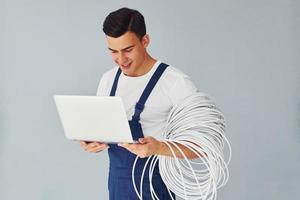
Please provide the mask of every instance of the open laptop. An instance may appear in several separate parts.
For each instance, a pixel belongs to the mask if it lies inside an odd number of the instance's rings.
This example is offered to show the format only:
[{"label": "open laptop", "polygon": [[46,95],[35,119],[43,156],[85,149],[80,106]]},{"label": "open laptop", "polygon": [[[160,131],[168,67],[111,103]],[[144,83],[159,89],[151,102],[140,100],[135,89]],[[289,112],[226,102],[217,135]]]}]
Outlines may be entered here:
[{"label": "open laptop", "polygon": [[54,98],[60,119],[62,123],[65,134],[68,139],[88,141],[97,141],[107,143],[135,143],[132,137],[128,121],[121,97],[88,96],[59,95],[54,95]]}]

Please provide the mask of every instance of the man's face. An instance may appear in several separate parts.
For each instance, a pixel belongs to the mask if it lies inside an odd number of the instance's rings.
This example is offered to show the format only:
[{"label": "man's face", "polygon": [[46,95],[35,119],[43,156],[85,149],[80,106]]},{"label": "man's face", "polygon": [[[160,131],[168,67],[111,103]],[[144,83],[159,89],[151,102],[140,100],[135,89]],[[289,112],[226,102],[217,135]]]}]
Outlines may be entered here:
[{"label": "man's face", "polygon": [[146,48],[149,43],[149,39],[147,34],[141,39],[138,38],[135,33],[131,32],[127,32],[121,36],[117,38],[112,38],[114,37],[107,36],[108,48],[111,52],[112,58],[115,63],[120,67],[124,74],[125,74],[129,76],[138,76],[143,70],[143,65],[145,61],[146,55]]}]

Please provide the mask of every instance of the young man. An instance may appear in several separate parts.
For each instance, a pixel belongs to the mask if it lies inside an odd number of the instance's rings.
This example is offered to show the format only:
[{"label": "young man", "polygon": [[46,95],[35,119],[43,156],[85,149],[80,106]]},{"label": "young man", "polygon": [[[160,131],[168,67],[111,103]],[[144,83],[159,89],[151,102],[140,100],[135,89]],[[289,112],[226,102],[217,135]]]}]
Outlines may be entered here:
[{"label": "young man", "polygon": [[[103,25],[103,30],[106,35],[107,43],[113,60],[118,66],[106,72],[102,77],[98,88],[97,95],[106,96],[119,96],[123,99],[133,138],[138,140],[139,144],[128,144],[108,145],[103,143],[95,142],[88,143],[83,141],[79,144],[88,152],[99,152],[108,148],[110,164],[109,177],[109,199],[116,200],[128,199],[133,200],[138,198],[134,190],[131,175],[132,166],[136,155],[140,157],[136,167],[136,184],[139,186],[140,175],[144,166],[146,158],[153,155],[173,156],[167,145],[162,142],[162,137],[168,114],[172,107],[177,104],[186,97],[198,91],[189,77],[177,69],[161,62],[154,58],[147,52],[147,48],[150,42],[149,36],[146,32],[146,28],[144,18],[138,11],[126,8],[122,8],[109,14],[106,18]],[[154,189],[159,199],[171,199],[171,198],[161,178],[157,167],[152,178]],[[148,173],[146,171],[143,183],[143,199],[151,199]],[[188,158],[196,158],[195,154],[186,148],[180,146],[182,150]],[[180,158],[182,157],[181,153],[177,150],[176,155]]]}]

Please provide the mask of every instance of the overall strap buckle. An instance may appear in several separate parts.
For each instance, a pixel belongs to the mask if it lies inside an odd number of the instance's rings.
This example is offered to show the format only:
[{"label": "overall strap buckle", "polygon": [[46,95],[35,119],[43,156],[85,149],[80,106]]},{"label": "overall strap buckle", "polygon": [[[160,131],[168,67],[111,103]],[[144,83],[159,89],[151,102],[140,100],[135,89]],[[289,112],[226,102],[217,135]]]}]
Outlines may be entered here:
[{"label": "overall strap buckle", "polygon": [[140,114],[141,114],[143,110],[145,105],[139,102],[138,101],[135,105],[135,110],[134,114],[132,118],[138,121],[140,120]]}]

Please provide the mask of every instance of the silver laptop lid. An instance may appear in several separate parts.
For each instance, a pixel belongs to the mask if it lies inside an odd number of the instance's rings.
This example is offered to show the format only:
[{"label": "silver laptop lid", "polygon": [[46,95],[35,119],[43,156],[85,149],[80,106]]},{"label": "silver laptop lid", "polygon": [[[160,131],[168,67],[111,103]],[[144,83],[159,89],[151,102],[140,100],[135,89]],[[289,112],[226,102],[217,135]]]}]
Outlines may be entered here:
[{"label": "silver laptop lid", "polygon": [[96,141],[108,143],[134,143],[131,133],[128,121],[121,97],[88,96],[59,95],[55,95],[54,98],[66,137],[73,140]]}]

